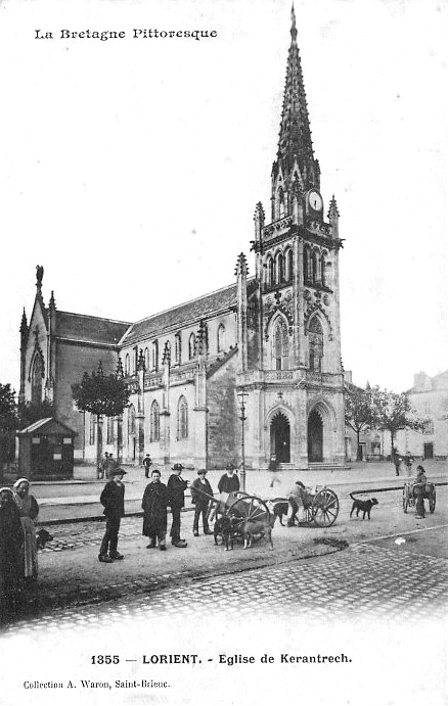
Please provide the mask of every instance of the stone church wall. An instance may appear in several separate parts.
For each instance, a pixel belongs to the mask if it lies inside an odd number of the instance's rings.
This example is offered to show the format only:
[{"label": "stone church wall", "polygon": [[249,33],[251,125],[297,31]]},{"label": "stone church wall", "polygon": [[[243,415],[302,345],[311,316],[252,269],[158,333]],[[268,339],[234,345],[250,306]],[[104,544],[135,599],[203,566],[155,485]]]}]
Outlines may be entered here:
[{"label": "stone church wall", "polygon": [[209,468],[224,468],[229,461],[238,464],[240,457],[240,427],[239,412],[235,390],[236,384],[235,370],[233,365],[228,367],[224,366],[207,382],[208,431],[208,462]]}]

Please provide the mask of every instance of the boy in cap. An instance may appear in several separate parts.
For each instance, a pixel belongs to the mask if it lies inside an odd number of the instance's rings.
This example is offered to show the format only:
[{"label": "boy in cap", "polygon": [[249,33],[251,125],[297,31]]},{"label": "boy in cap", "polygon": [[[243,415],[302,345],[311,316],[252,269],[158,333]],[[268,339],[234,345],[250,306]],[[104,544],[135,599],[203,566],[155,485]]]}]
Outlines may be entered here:
[{"label": "boy in cap", "polygon": [[199,536],[199,520],[202,513],[204,535],[213,534],[213,533],[209,528],[208,520],[209,498],[204,495],[203,492],[210,496],[213,496],[213,492],[210,484],[206,477],[207,469],[198,469],[198,478],[194,480],[191,486],[191,500],[195,507],[193,527],[193,534],[195,537]]},{"label": "boy in cap", "polygon": [[187,545],[186,541],[180,537],[181,518],[181,508],[184,507],[184,492],[187,487],[188,482],[180,477],[183,467],[181,463],[177,463],[171,468],[174,472],[170,477],[167,484],[168,496],[168,504],[170,505],[172,513],[172,524],[170,533],[172,545],[179,548],[185,548]]},{"label": "boy in cap", "polygon": [[118,535],[121,519],[124,515],[124,498],[125,490],[123,482],[123,478],[126,473],[123,469],[116,467],[111,472],[111,479],[106,484],[100,496],[100,501],[104,508],[103,514],[106,516],[106,529],[101,544],[98,558],[101,563],[111,563],[115,560],[121,560],[125,557],[117,551]]}]

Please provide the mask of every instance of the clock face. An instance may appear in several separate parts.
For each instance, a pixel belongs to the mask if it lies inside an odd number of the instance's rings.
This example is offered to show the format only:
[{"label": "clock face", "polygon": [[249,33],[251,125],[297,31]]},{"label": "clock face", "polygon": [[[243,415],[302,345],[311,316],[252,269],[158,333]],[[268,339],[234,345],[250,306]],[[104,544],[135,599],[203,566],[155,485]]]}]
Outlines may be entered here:
[{"label": "clock face", "polygon": [[322,198],[320,195],[317,191],[313,190],[312,189],[309,193],[308,198],[309,204],[313,210],[318,211],[322,210],[323,204]]}]

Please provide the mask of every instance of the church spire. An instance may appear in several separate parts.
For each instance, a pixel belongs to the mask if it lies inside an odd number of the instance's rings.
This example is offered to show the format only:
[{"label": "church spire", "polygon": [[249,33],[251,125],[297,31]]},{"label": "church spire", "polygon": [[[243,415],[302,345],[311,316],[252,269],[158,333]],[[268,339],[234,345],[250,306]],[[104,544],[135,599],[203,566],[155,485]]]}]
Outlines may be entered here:
[{"label": "church spire", "polygon": [[297,176],[304,191],[313,186],[319,188],[320,175],[318,163],[314,156],[309,118],[300,55],[297,43],[297,30],[295,10],[293,5],[291,11],[291,41],[288,53],[287,68],[277,154],[277,158],[273,166],[273,175],[276,189],[280,188],[277,182],[282,176],[283,182],[291,182]]}]

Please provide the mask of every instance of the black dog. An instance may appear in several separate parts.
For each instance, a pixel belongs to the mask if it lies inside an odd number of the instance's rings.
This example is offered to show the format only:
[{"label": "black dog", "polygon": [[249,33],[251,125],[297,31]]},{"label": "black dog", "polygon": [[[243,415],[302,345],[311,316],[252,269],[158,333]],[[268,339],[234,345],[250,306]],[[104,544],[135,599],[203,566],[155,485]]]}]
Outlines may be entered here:
[{"label": "black dog", "polygon": [[37,548],[39,549],[43,549],[47,543],[52,541],[53,537],[48,531],[44,529],[39,529],[36,534],[37,544]]},{"label": "black dog", "polygon": [[274,517],[274,523],[278,516],[281,525],[284,526],[282,518],[287,516],[289,507],[289,503],[284,500],[277,500],[273,499],[275,500],[269,501],[268,506]]},{"label": "black dog", "polygon": [[355,509],[357,518],[361,510],[363,514],[363,520],[367,517],[370,521],[370,513],[373,506],[378,504],[377,498],[371,498],[367,500],[363,500],[353,497],[353,493],[350,493],[350,497],[352,498],[353,502],[352,508],[350,514],[350,519]]},{"label": "black dog", "polygon": [[226,552],[230,547],[233,551],[234,545],[234,530],[231,519],[224,515],[216,519],[214,527],[214,536],[215,544],[218,545],[218,537],[221,536],[222,538],[222,543],[225,544]]}]

